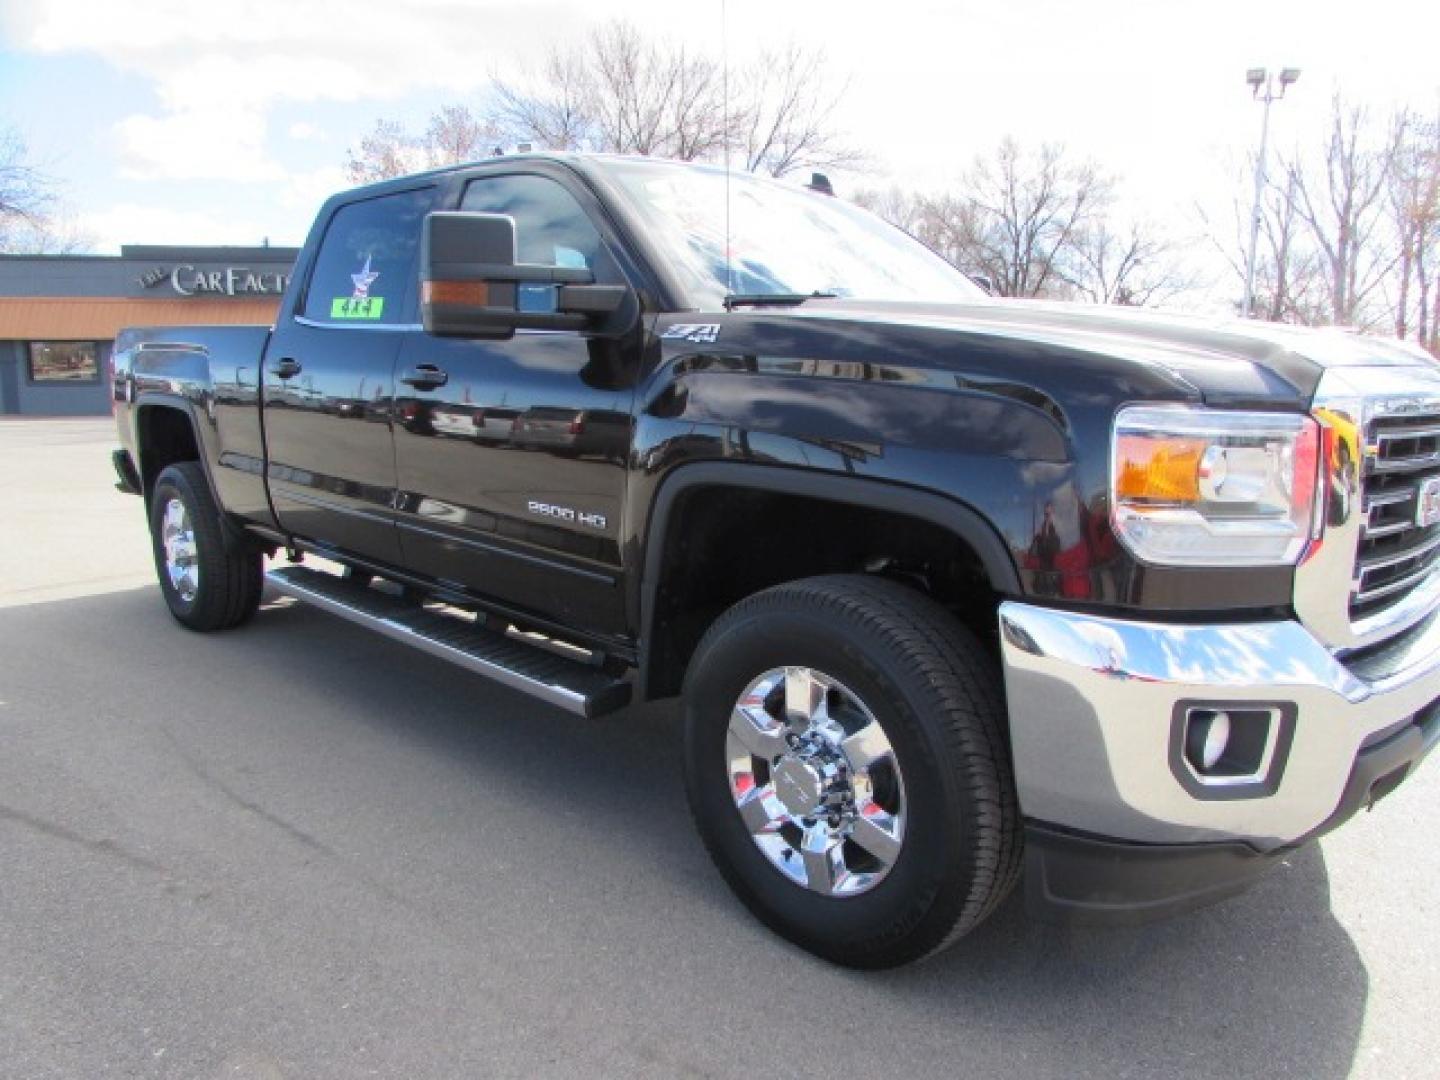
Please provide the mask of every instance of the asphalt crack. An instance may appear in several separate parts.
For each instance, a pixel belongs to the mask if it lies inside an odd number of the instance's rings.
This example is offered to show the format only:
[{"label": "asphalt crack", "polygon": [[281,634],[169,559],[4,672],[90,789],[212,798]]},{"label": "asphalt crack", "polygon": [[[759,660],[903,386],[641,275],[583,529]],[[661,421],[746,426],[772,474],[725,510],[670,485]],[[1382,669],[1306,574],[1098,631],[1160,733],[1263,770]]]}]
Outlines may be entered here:
[{"label": "asphalt crack", "polygon": [[97,839],[85,836],[66,827],[13,808],[0,804],[0,820],[10,821],[28,828],[43,835],[75,845],[93,853],[118,860],[138,869],[169,877],[170,871],[161,864],[129,850],[109,838]]},{"label": "asphalt crack", "polygon": [[304,847],[333,859],[339,859],[338,854],[325,844],[302,829],[235,790],[204,767],[199,761],[186,751],[172,732],[167,729],[162,729],[172,748],[186,767],[200,780],[217,791],[236,805],[278,829]]}]

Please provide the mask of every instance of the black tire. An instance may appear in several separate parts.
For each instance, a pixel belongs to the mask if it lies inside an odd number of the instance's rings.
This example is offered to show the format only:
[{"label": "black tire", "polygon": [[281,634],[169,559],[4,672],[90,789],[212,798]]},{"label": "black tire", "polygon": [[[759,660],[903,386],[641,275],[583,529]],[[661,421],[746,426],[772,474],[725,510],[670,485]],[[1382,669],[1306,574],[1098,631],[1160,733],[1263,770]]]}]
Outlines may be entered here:
[{"label": "black tire", "polygon": [[[245,623],[257,611],[263,589],[263,556],[257,548],[227,549],[220,515],[201,466],[195,462],[183,462],[165,467],[154,484],[149,510],[152,545],[161,590],[172,615],[187,628],[204,632],[229,629]],[[194,567],[198,571],[192,596],[185,596],[172,580],[167,565],[164,532],[165,513],[173,499],[182,503],[194,537]]]},{"label": "black tire", "polygon": [[[1006,736],[1004,703],[997,663],[970,632],[929,597],[893,581],[859,576],[826,576],[788,583],[749,597],[722,615],[705,635],[690,664],[684,690],[686,787],[697,828],[724,878],[753,914],[775,931],[822,958],[853,968],[885,968],[920,959],[954,943],[988,916],[1012,888],[1021,870],[1022,830]],[[837,679],[861,698],[887,735],[903,778],[907,816],[903,844],[886,876],[868,892],[842,897],[825,896],[792,882],[762,854],[736,808],[726,765],[725,741],[732,708],[753,679],[777,667],[804,665]]]}]

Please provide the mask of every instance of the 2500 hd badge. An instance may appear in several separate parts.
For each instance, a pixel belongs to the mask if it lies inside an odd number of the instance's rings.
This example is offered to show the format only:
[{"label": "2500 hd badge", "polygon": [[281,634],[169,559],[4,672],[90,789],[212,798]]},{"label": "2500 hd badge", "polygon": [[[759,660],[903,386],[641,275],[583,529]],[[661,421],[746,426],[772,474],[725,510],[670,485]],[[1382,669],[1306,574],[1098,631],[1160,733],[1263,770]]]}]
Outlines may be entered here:
[{"label": "2500 hd badge", "polygon": [[597,513],[577,510],[573,508],[546,503],[532,499],[526,504],[530,513],[567,522],[571,522],[603,531],[607,525],[607,519],[605,515]]}]

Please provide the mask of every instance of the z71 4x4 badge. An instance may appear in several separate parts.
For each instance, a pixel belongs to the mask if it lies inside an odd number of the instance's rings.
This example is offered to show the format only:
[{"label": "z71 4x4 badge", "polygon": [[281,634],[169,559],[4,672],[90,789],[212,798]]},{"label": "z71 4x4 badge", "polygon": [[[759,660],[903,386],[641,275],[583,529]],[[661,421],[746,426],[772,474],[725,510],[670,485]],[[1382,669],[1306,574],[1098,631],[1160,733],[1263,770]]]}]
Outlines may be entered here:
[{"label": "z71 4x4 badge", "polygon": [[665,339],[680,340],[703,344],[713,343],[717,340],[720,329],[720,324],[693,324],[679,323],[668,327],[661,336]]}]

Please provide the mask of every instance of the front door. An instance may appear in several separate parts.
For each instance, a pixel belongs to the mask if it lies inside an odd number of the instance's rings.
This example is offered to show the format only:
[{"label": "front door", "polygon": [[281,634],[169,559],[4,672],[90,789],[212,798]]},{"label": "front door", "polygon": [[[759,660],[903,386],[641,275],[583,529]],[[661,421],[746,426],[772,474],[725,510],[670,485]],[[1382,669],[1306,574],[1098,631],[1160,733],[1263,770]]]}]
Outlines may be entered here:
[{"label": "front door", "polygon": [[[508,341],[471,340],[415,335],[402,345],[398,370],[396,448],[400,535],[407,566],[509,606],[603,637],[621,637],[625,630],[619,539],[640,347],[638,310],[632,302],[620,315],[629,332],[623,337],[575,332],[519,331]],[[460,209],[506,214],[515,219],[519,262],[591,268],[598,283],[626,283],[597,228],[570,188],[548,175],[513,173],[479,177],[466,184]],[[523,302],[544,307],[546,287],[537,287]]]},{"label": "front door", "polygon": [[303,305],[293,318],[282,319],[267,348],[264,376],[264,417],[269,485],[279,521],[286,531],[330,547],[386,563],[402,562],[394,518],[396,483],[393,437],[394,369],[404,337],[415,334],[414,283],[421,225],[434,200],[433,186],[342,204],[329,220],[305,285]]}]

